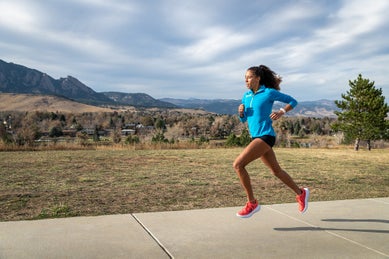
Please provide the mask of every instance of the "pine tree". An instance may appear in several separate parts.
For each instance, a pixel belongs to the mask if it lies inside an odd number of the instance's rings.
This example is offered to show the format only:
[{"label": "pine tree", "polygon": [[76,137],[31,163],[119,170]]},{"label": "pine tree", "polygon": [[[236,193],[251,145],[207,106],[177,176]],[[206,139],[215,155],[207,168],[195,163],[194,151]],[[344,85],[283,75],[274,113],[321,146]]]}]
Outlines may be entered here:
[{"label": "pine tree", "polygon": [[351,139],[355,139],[355,150],[359,149],[360,140],[366,140],[368,144],[368,149],[371,149],[370,140],[384,139],[388,129],[388,124],[385,119],[389,111],[389,107],[385,102],[385,98],[382,94],[382,89],[376,89],[374,86],[374,81],[370,82],[370,80],[362,78],[361,73],[355,81],[349,81],[350,90],[340,96],[344,99],[334,103],[343,111],[336,111],[335,113],[338,117],[337,121],[332,125],[335,130],[342,131]]}]

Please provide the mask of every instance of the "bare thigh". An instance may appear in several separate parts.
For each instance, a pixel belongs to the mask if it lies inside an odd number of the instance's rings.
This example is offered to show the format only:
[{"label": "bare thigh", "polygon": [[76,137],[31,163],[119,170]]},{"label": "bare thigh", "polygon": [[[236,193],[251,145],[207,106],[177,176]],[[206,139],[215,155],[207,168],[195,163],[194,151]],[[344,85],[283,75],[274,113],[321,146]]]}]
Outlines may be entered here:
[{"label": "bare thigh", "polygon": [[285,184],[294,191],[297,195],[301,195],[301,191],[297,184],[294,181],[290,175],[281,168],[277,160],[274,152],[272,148],[262,156],[261,159],[265,165],[269,167],[272,173],[277,177]]},{"label": "bare thigh", "polygon": [[234,163],[234,167],[244,167],[251,162],[259,158],[272,149],[271,148],[267,143],[262,140],[258,138],[250,142],[250,143],[242,152],[236,159]]},{"label": "bare thigh", "polygon": [[278,173],[282,170],[277,160],[274,152],[273,149],[270,149],[270,150],[261,156],[261,159],[264,164],[271,170],[273,174],[277,174]]}]

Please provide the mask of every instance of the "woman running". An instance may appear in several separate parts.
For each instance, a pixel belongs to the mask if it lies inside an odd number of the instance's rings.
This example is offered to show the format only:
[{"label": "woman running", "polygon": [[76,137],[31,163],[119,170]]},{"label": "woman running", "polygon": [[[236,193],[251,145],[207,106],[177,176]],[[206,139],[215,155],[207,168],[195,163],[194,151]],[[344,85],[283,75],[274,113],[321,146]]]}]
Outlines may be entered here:
[{"label": "woman running", "polygon": [[[243,123],[247,121],[249,130],[252,140],[250,143],[234,161],[233,166],[247,195],[247,202],[244,208],[237,213],[237,217],[246,218],[250,217],[260,210],[260,206],[254,196],[249,175],[245,167],[254,160],[261,158],[262,162],[268,167],[274,175],[295,192],[297,201],[299,205],[299,211],[303,213],[307,210],[308,206],[309,191],[308,188],[302,188],[298,187],[292,178],[281,168],[276,159],[275,153],[272,148],[275,143],[275,132],[272,126],[272,121],[278,119],[297,105],[297,101],[292,97],[280,92],[280,88],[281,78],[270,69],[263,65],[256,67],[251,67],[246,71],[245,78],[246,85],[249,90],[243,95],[242,102],[238,109],[240,119]],[[272,113],[272,109],[274,101],[279,101],[287,104],[278,111]]]}]

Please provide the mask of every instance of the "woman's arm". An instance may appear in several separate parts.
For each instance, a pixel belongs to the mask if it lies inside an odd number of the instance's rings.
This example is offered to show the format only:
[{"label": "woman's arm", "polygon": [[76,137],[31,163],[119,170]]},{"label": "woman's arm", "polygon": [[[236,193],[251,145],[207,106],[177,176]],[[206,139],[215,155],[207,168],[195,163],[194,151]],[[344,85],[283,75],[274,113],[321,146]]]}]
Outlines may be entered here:
[{"label": "woman's arm", "polygon": [[276,120],[280,118],[287,112],[293,109],[293,107],[289,104],[286,104],[283,109],[282,107],[279,111],[273,112],[271,113],[270,117],[272,120]]},{"label": "woman's arm", "polygon": [[271,113],[270,117],[272,120],[276,120],[278,119],[286,113],[291,110],[298,104],[297,100],[290,96],[291,95],[284,94],[278,91],[274,90],[273,93],[273,97],[275,101],[279,101],[285,103],[286,103],[286,105],[278,111],[274,112]]}]

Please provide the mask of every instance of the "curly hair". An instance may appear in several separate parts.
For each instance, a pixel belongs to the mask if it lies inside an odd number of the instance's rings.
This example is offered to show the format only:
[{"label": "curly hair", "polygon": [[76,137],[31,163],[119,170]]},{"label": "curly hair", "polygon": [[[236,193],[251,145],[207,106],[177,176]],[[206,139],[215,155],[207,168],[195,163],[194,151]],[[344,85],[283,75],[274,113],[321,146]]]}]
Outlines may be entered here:
[{"label": "curly hair", "polygon": [[248,71],[252,71],[256,76],[260,77],[260,85],[263,85],[268,88],[273,88],[277,90],[280,90],[280,85],[282,81],[282,77],[277,74],[265,65],[262,65],[258,66],[254,66],[247,69]]}]

